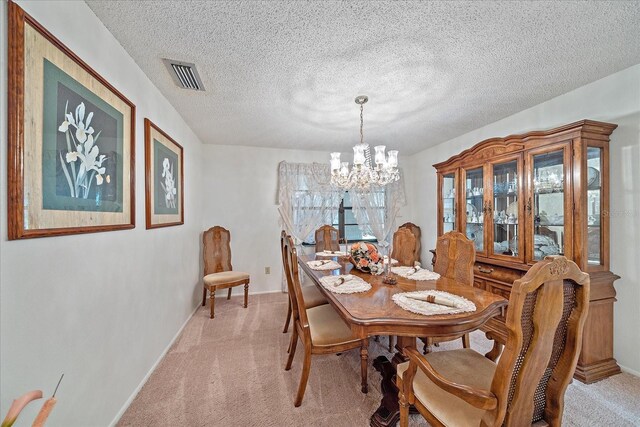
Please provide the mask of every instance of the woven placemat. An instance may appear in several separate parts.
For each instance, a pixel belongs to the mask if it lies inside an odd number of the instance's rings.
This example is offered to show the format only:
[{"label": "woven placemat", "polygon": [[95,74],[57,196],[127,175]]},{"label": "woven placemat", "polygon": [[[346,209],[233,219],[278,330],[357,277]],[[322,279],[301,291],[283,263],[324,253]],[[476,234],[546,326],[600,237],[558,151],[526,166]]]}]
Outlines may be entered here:
[{"label": "woven placemat", "polygon": [[324,251],[320,252],[316,252],[315,256],[328,257],[344,257],[349,255],[346,252],[342,251]]},{"label": "woven placemat", "polygon": [[[406,310],[418,314],[429,315],[456,314],[475,311],[476,307],[474,303],[463,297],[442,291],[432,290],[426,290],[424,291],[417,291],[393,294],[392,299],[397,305]],[[450,307],[410,298],[416,296],[425,298],[430,295],[435,296],[440,298],[444,298],[453,303],[457,307]]]},{"label": "woven placemat", "polygon": [[357,276],[351,275],[335,275],[330,276],[326,276],[319,279],[323,287],[332,292],[341,294],[365,292],[371,289],[371,284]]},{"label": "woven placemat", "polygon": [[341,265],[337,262],[333,260],[313,260],[306,263],[311,269],[316,270],[333,270],[341,268]]},{"label": "woven placemat", "polygon": [[402,266],[404,267],[392,267],[391,269],[392,273],[399,275],[399,276],[413,280],[427,281],[428,280],[436,280],[440,278],[440,274],[434,272],[427,269],[412,267]]}]

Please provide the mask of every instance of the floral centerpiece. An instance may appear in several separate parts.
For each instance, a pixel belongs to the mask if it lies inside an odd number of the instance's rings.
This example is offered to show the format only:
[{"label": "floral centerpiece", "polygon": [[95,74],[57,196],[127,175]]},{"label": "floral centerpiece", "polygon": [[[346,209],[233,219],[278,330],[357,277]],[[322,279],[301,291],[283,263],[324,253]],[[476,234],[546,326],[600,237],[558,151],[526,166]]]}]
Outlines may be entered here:
[{"label": "floral centerpiece", "polygon": [[384,271],[383,257],[378,252],[376,246],[370,243],[363,242],[359,242],[352,245],[350,251],[350,260],[358,270],[375,275],[381,275]]}]

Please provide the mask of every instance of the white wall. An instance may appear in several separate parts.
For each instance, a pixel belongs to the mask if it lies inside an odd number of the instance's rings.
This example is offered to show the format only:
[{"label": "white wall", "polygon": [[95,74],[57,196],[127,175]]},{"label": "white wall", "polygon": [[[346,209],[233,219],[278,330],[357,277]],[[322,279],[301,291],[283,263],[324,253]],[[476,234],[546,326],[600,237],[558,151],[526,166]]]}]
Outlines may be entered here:
[{"label": "white wall", "polygon": [[[250,293],[279,291],[281,287],[280,227],[277,206],[278,165],[280,161],[311,163],[311,162],[328,163],[329,152],[229,146],[207,145],[203,149],[203,157],[206,165],[203,175],[205,186],[205,197],[203,221],[203,230],[217,224],[231,230],[232,262],[234,268],[251,274]],[[399,161],[405,175],[408,203],[399,213],[398,224],[412,219],[412,208],[410,200],[413,179],[409,158],[402,157]],[[271,267],[271,274],[266,276],[265,271],[266,266]],[[241,289],[237,288],[234,292],[241,293]]]},{"label": "white wall", "polygon": [[615,282],[618,301],[615,305],[614,332],[614,355],[623,368],[640,375],[640,251],[640,66],[639,64],[563,95],[423,151],[413,157],[414,182],[416,203],[414,209],[417,223],[422,227],[424,251],[431,249],[436,238],[436,175],[432,165],[445,160],[487,138],[504,136],[535,130],[547,129],[582,119],[591,119],[618,124],[618,128],[612,133],[610,146],[611,178],[610,188],[611,234],[611,270],[622,278]]},{"label": "white wall", "polygon": [[[50,397],[59,375],[64,372],[65,376],[58,393],[58,402],[47,425],[102,426],[110,424],[194,309],[201,297],[199,247],[202,218],[202,197],[205,189],[202,178],[202,144],[174,109],[152,84],[84,2],[18,2],[21,6],[125,95],[136,105],[136,228],[132,230],[7,242],[6,132],[7,54],[7,2],[0,1],[1,33],[0,135],[3,140],[0,167],[0,219],[0,297],[1,301],[0,358],[1,398],[0,413],[3,418],[13,398],[29,390],[41,389]],[[185,147],[185,225],[146,231],[144,217],[144,117],[148,117]],[[30,425],[42,403],[34,403],[21,415],[18,425]]]}]

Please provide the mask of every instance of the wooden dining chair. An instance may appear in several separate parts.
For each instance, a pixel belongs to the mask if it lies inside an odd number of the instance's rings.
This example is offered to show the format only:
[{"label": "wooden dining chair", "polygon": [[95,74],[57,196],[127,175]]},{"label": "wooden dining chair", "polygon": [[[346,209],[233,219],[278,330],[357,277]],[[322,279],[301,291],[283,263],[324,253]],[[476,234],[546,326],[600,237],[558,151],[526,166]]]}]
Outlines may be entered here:
[{"label": "wooden dining chair", "polygon": [[[416,262],[420,263],[420,257],[421,245],[420,241],[421,237],[421,231],[420,227],[410,222],[407,222],[398,228],[393,237],[393,243],[391,255],[391,259],[397,260],[399,265],[408,266],[414,266]],[[388,336],[388,351],[393,352],[395,336]]]},{"label": "wooden dining chair", "polygon": [[[307,285],[307,287],[303,281],[301,288],[306,308],[311,308],[325,304],[329,303],[317,287],[312,283]],[[285,263],[286,259],[285,246],[286,231],[282,230],[280,241],[284,275],[286,279],[286,267]],[[287,315],[284,328],[282,333],[287,333],[292,315],[292,294],[289,292]]]},{"label": "wooden dining chair", "polygon": [[231,298],[232,287],[244,285],[244,308],[247,308],[248,302],[248,291],[250,280],[250,274],[233,270],[231,262],[230,231],[220,226],[214,226],[203,233],[203,256],[204,260],[203,295],[202,306],[206,305],[206,295],[208,290],[210,294],[210,318],[214,319],[215,295],[216,290],[228,288],[227,300]]},{"label": "wooden dining chair", "polygon": [[417,245],[416,236],[407,228],[400,228],[393,234],[393,245],[391,254],[391,258],[397,260],[400,266],[409,266],[413,267],[416,261],[418,261],[415,250]]},{"label": "wooden dining chair", "polygon": [[[473,242],[467,238],[464,234],[456,231],[452,231],[442,235],[437,239],[436,250],[436,259],[433,271],[444,277],[473,286],[473,268],[475,261],[475,248]],[[437,345],[442,342],[450,341],[462,338],[462,343],[464,348],[470,348],[470,340],[468,334],[434,338],[430,337],[422,338],[425,343],[424,352],[427,353],[433,345]]]},{"label": "wooden dining chair", "polygon": [[315,231],[315,248],[316,252],[329,251],[340,251],[339,241],[340,242],[338,230],[334,227],[330,225],[323,225]]},{"label": "wooden dining chair", "polygon": [[333,354],[359,348],[361,360],[361,391],[366,394],[368,390],[367,380],[368,348],[368,338],[361,339],[354,335],[349,327],[331,305],[327,304],[308,309],[306,308],[299,277],[297,252],[289,235],[285,239],[285,268],[290,295],[292,295],[293,317],[293,329],[289,354],[285,370],[290,371],[299,338],[304,348],[304,358],[300,382],[294,403],[296,407],[301,406],[310,372],[312,354]]},{"label": "wooden dining chair", "polygon": [[563,256],[553,256],[536,263],[524,276],[513,283],[506,320],[507,334],[506,346],[497,364],[471,349],[462,349],[430,353],[423,357],[413,348],[405,349],[410,361],[397,365],[397,382],[399,389],[401,427],[408,426],[409,405],[414,405],[432,426],[519,426],[540,425],[561,426],[565,391],[572,378],[581,349],[583,329],[587,315],[590,287],[589,275],[580,271],[577,265]]},{"label": "wooden dining chair", "polygon": [[421,262],[421,231],[420,227],[410,222],[407,222],[399,227],[399,229],[407,229],[414,235],[416,239],[415,254],[415,261]]}]

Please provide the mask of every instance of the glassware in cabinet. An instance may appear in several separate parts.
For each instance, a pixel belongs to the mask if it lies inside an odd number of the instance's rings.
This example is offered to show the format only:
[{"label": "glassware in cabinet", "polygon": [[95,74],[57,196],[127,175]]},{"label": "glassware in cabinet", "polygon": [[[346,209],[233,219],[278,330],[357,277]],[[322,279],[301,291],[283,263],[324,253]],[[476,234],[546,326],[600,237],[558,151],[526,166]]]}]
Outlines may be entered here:
[{"label": "glassware in cabinet", "polygon": [[466,237],[474,241],[476,252],[485,252],[484,235],[484,217],[485,213],[484,194],[484,172],[482,167],[465,171],[464,187],[463,189],[465,196],[465,219]]},{"label": "glassware in cabinet", "polygon": [[565,254],[566,229],[565,212],[566,197],[564,180],[565,172],[565,159],[564,149],[547,152],[532,155],[532,208],[533,230],[531,255],[532,261],[539,261],[550,255]]},{"label": "glassware in cabinet", "polygon": [[491,206],[493,211],[492,220],[492,243],[491,252],[496,255],[513,258],[522,258],[519,239],[520,201],[519,174],[520,170],[519,159],[512,159],[492,166],[492,201]]},{"label": "glassware in cabinet", "polygon": [[451,173],[442,175],[441,193],[442,203],[442,234],[456,229],[456,177],[455,173]]}]

